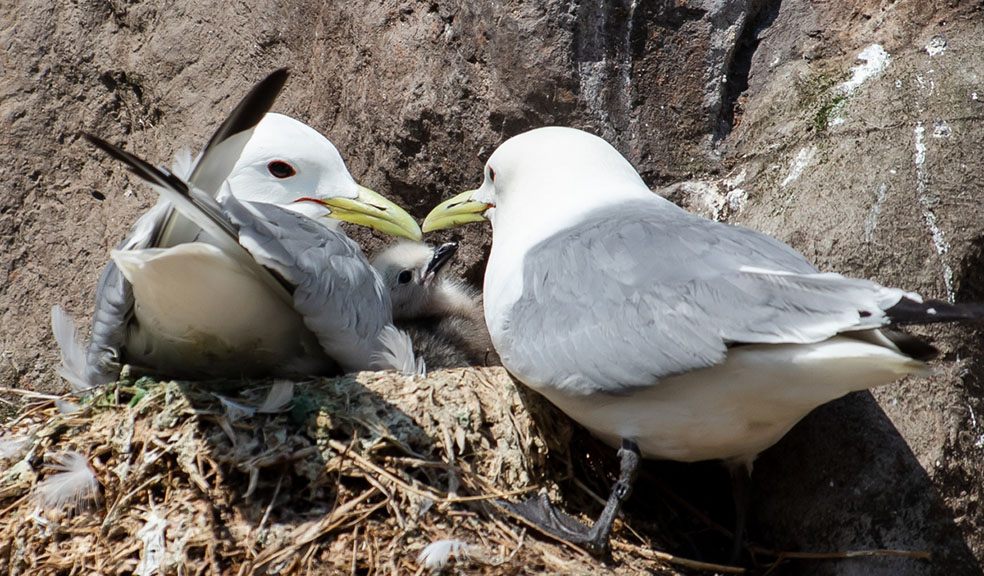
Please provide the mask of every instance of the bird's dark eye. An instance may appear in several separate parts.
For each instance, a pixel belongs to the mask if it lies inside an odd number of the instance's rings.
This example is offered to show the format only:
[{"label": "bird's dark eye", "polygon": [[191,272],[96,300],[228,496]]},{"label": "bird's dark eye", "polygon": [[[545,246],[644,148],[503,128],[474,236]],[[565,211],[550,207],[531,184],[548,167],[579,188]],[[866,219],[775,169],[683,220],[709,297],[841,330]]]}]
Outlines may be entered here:
[{"label": "bird's dark eye", "polygon": [[296,171],[290,163],[280,160],[270,161],[267,167],[270,174],[279,179],[283,179],[288,178],[296,174]]},{"label": "bird's dark eye", "polygon": [[495,178],[495,172],[490,166],[489,169],[489,175],[490,179],[494,184]]},{"label": "bird's dark eye", "polygon": [[412,277],[412,272],[409,270],[404,270],[399,273],[397,280],[401,284],[405,284],[411,281]]}]

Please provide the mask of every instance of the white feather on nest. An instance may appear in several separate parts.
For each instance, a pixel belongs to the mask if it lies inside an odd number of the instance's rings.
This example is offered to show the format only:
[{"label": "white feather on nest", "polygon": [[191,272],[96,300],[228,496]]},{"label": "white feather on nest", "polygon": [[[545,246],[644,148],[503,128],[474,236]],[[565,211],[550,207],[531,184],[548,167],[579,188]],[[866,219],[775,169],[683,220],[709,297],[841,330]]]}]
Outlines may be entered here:
[{"label": "white feather on nest", "polygon": [[49,475],[37,485],[37,494],[40,505],[46,510],[61,510],[68,509],[77,512],[98,498],[99,483],[85,456],[77,452],[69,451],[51,455],[51,463],[46,465]]},{"label": "white feather on nest", "polygon": [[287,380],[279,380],[275,381],[261,405],[257,408],[257,412],[265,414],[271,414],[286,411],[293,398],[294,392],[294,382]]},{"label": "white feather on nest", "polygon": [[417,561],[426,568],[436,570],[444,568],[453,556],[458,559],[464,559],[470,557],[472,546],[462,540],[450,539],[446,539],[433,542],[423,549],[418,556]]},{"label": "white feather on nest", "polygon": [[0,461],[9,461],[18,460],[24,455],[30,444],[30,438],[23,436],[13,436],[9,437],[4,437],[0,438]]}]

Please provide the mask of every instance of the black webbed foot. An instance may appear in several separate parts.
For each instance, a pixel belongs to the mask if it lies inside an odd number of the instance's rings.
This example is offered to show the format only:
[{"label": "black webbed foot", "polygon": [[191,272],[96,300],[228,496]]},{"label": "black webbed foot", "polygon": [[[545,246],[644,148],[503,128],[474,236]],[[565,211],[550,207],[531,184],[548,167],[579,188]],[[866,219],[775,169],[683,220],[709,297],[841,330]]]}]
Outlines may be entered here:
[{"label": "black webbed foot", "polygon": [[540,494],[520,503],[514,503],[499,501],[502,506],[544,532],[585,549],[596,557],[606,559],[610,558],[610,535],[612,526],[622,504],[631,492],[640,457],[638,446],[632,440],[623,440],[622,448],[618,451],[621,463],[619,479],[613,487],[604,509],[594,524],[589,527],[569,515],[554,508],[545,494]]}]

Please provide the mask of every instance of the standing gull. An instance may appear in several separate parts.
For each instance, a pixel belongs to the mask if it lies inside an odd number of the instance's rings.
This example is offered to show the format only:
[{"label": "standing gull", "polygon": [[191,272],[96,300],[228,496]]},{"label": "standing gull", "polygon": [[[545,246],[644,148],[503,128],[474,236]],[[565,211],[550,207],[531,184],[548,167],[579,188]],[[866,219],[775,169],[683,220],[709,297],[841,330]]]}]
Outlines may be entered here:
[{"label": "standing gull", "polygon": [[[352,275],[372,273],[359,267],[365,257],[343,241],[336,242],[341,252],[323,261],[324,269],[313,268],[301,240],[324,241],[322,229],[332,222],[320,216],[358,223],[411,238],[419,238],[419,228],[408,214],[390,201],[355,183],[333,145],[316,131],[284,115],[266,114],[286,80],[286,71],[280,69],[256,85],[218,129],[195,164],[183,171],[189,186],[214,213],[211,220],[198,209],[175,209],[173,195],[141,218],[113,256],[99,282],[91,339],[85,362],[73,361],[70,380],[77,389],[115,380],[123,362],[174,376],[203,377],[236,377],[248,375],[324,373],[368,368],[369,349],[350,350],[351,343],[341,335],[352,329],[357,314],[376,314],[365,310],[356,312],[358,300],[331,322],[324,323],[306,301],[308,290],[331,289],[332,285],[348,286]],[[258,265],[271,266],[262,253],[241,250],[237,227],[250,225],[227,196],[276,203],[300,213],[295,220],[268,206],[257,209],[269,218],[267,232],[280,237],[276,277]],[[232,220],[231,227],[214,224],[220,219]],[[300,275],[290,279],[278,265]],[[325,332],[333,326],[341,331],[337,337]],[[223,207],[214,207],[216,196]],[[345,235],[332,229],[333,237]]]},{"label": "standing gull", "polygon": [[403,241],[390,246],[371,260],[389,292],[393,307],[394,324],[410,337],[416,355],[425,359],[427,368],[446,368],[473,365],[484,365],[497,362],[483,317],[480,294],[461,280],[447,276],[447,264],[453,260],[458,248],[457,242],[448,242],[435,247],[423,243]]},{"label": "standing gull", "polygon": [[424,222],[424,232],[488,219],[493,227],[493,243],[484,282],[485,317],[494,346],[507,370],[610,445],[620,447],[621,474],[599,519],[590,528],[551,508],[544,498],[513,506],[515,510],[551,533],[605,554],[613,521],[632,487],[639,456],[690,462],[721,458],[745,476],[759,453],[775,443],[813,408],[851,392],[887,384],[907,374],[926,374],[930,345],[883,328],[895,325],[970,320],[984,317],[982,306],[924,301],[916,294],[832,273],[820,273],[794,249],[762,233],[697,217],[652,193],[629,163],[606,141],[575,129],[553,127],[530,131],[505,141],[486,162],[483,185],[435,206]]}]

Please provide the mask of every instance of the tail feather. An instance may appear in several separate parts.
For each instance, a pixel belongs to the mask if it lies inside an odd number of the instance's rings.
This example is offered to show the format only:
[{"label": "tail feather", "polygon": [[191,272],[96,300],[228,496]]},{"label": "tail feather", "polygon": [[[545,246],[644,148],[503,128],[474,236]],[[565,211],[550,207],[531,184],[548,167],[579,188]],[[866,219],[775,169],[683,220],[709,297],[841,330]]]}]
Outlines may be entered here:
[{"label": "tail feather", "polygon": [[880,332],[900,350],[900,352],[920,361],[927,362],[936,358],[939,356],[939,350],[930,343],[918,337],[898,330],[894,330],[890,329],[881,329]]},{"label": "tail feather", "polygon": [[58,373],[69,383],[73,391],[78,392],[87,390],[93,386],[86,377],[87,369],[86,350],[79,340],[73,318],[58,305],[54,305],[51,311],[52,332],[59,347],[61,359],[61,365],[58,369]]},{"label": "tail feather", "polygon": [[885,311],[891,325],[926,324],[952,322],[984,322],[984,303],[962,303],[952,304],[937,300],[931,300],[920,302],[903,297],[899,302]]}]

